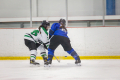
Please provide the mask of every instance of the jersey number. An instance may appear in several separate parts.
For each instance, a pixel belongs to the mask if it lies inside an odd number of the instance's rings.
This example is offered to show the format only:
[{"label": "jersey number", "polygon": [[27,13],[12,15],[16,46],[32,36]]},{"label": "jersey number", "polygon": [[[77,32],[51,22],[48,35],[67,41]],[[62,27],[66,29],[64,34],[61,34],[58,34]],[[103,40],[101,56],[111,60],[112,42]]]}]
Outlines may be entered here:
[{"label": "jersey number", "polygon": [[40,32],[37,30],[33,30],[35,31],[31,32],[32,35],[37,36],[37,34]]}]

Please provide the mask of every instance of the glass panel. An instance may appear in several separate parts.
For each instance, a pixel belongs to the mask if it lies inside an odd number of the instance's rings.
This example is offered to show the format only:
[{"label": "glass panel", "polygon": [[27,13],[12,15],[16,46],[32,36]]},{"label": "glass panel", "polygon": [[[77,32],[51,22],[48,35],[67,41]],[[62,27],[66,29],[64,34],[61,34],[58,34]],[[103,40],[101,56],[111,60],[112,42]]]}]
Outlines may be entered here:
[{"label": "glass panel", "polygon": [[[25,19],[20,19],[23,18],[29,18],[30,16],[30,0],[0,0],[0,28],[20,28],[24,26],[23,21]],[[34,17],[34,12],[33,15]]]},{"label": "glass panel", "polygon": [[65,17],[65,0],[38,0],[38,16],[41,17]]},{"label": "glass panel", "polygon": [[30,4],[29,0],[0,0],[0,18],[16,18],[25,17],[29,17],[30,13]]},{"label": "glass panel", "polygon": [[69,25],[68,23],[69,27],[70,27],[74,25],[74,27],[85,27],[89,26],[87,27],[92,26],[102,26],[102,21],[103,9],[103,5],[102,0],[68,0],[68,13],[69,19],[70,19],[74,18],[75,19],[71,21],[73,22],[69,21]]},{"label": "glass panel", "polygon": [[[105,8],[105,26],[120,26],[120,8],[119,10],[120,4],[120,0],[74,0],[68,0],[68,21],[69,19],[68,27],[82,27],[99,26],[103,26],[103,12]],[[30,17],[30,0],[0,0],[0,28],[26,28],[30,27],[30,21],[29,23]],[[65,5],[66,0],[32,0],[32,13],[33,27],[38,27],[41,23],[42,20],[49,20],[51,24],[54,22],[59,22],[57,21],[61,18],[65,18],[66,16],[66,5]],[[106,3],[104,4],[103,5],[103,1]],[[22,18],[24,19],[21,19]],[[29,19],[26,19],[27,18]],[[6,21],[3,21],[4,20]]]}]

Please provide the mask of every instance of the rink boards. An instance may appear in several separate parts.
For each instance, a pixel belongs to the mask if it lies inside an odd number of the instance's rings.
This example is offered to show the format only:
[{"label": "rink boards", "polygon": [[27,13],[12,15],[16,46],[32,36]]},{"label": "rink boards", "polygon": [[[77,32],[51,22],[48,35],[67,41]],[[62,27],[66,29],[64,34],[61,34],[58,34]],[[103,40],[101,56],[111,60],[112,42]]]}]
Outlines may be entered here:
[{"label": "rink boards", "polygon": [[[67,28],[68,30],[68,35],[70,39],[71,43],[72,46],[79,55],[80,57],[81,55],[81,59],[120,59],[120,27],[91,27],[89,28]],[[29,57],[30,53],[28,49],[24,44],[24,34],[29,32],[33,30],[33,28],[31,29],[26,29],[20,28],[22,29],[0,29],[0,47],[0,60],[24,60],[29,59]],[[61,46],[60,46],[56,49],[55,53],[55,57],[56,56],[61,59],[73,59],[70,55],[65,52]],[[43,59],[40,56],[40,51],[38,51],[37,59]],[[68,57],[65,57],[66,56]]]}]

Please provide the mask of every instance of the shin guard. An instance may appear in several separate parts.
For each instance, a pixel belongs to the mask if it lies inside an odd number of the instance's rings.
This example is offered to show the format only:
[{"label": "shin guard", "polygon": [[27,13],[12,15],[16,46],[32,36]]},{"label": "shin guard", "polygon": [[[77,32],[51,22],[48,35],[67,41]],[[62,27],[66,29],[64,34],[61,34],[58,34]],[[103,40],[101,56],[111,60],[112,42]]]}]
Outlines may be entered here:
[{"label": "shin guard", "polygon": [[51,60],[51,62],[54,55],[54,50],[53,50],[49,48],[48,49],[48,61]]},{"label": "shin guard", "polygon": [[78,55],[74,50],[74,49],[69,50],[71,51],[66,51],[76,60],[79,58],[77,57]]}]

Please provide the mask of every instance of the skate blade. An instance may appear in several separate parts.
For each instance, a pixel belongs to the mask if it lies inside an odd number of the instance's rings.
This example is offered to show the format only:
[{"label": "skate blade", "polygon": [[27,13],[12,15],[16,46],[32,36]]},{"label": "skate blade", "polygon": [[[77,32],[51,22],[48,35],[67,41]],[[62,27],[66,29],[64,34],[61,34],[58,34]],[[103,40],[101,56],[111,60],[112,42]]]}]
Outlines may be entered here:
[{"label": "skate blade", "polygon": [[51,64],[47,64],[49,65],[44,65],[44,67],[51,67]]},{"label": "skate blade", "polygon": [[30,67],[40,67],[40,64],[35,64],[37,65],[33,64],[30,64]]},{"label": "skate blade", "polygon": [[44,65],[44,67],[48,67],[48,65]]},{"label": "skate blade", "polygon": [[51,64],[48,64],[48,67],[51,67]]},{"label": "skate blade", "polygon": [[80,66],[81,66],[81,63],[79,63],[75,65]]}]

